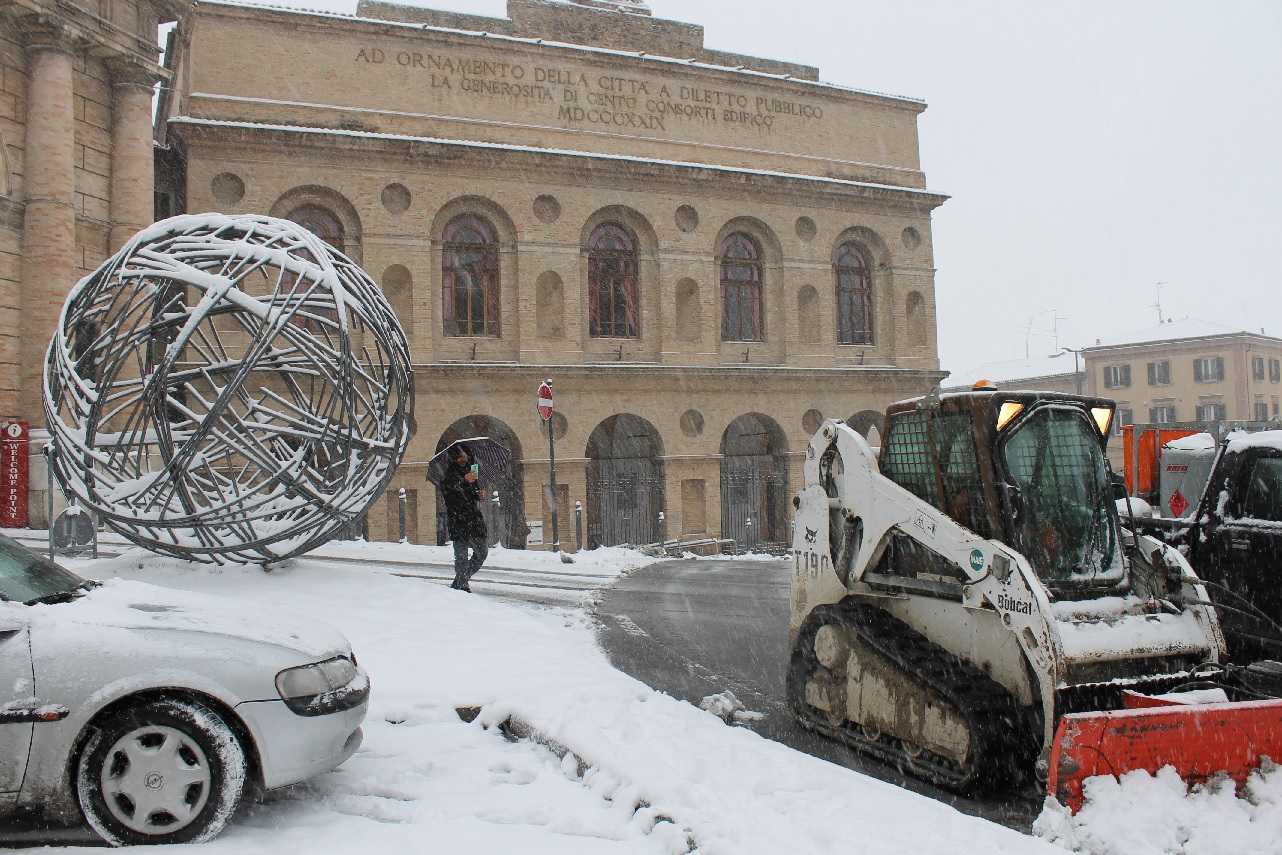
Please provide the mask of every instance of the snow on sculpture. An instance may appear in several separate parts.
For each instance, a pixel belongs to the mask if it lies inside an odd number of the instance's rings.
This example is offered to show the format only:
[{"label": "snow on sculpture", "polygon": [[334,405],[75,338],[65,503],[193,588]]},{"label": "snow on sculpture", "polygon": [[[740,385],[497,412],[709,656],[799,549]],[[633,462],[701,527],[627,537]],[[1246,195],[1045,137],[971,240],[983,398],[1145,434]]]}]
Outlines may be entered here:
[{"label": "snow on sculpture", "polygon": [[169,218],[146,229],[71,290],[46,358],[44,407],[51,435],[51,467],[63,489],[130,541],[161,553],[202,562],[274,562],[307,552],[362,515],[388,485],[412,434],[413,378],[406,336],[380,289],[354,262],[296,223],[267,217],[208,214]]}]

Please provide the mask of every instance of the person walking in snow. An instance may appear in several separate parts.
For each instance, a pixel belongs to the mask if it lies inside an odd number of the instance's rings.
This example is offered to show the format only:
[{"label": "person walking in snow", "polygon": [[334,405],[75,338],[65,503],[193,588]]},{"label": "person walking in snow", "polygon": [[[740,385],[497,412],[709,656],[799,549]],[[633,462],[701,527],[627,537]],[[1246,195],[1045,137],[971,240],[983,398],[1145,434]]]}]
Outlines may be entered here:
[{"label": "person walking in snow", "polygon": [[463,443],[456,443],[453,449],[453,461],[448,467],[440,485],[444,500],[448,533],[453,543],[455,558],[455,578],[450,588],[471,592],[469,581],[481,567],[488,554],[487,527],[477,502],[486,498],[486,491],[477,484],[478,474],[470,449]]}]

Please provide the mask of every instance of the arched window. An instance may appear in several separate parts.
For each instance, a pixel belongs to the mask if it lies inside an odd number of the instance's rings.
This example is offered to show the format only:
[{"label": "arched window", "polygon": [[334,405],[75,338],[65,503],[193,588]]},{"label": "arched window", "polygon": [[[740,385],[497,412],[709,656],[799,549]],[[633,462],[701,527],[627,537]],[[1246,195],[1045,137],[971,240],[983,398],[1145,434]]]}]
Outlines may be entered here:
[{"label": "arched window", "polygon": [[594,230],[589,241],[588,275],[590,336],[636,338],[638,334],[638,265],[635,241],[623,227],[616,223],[604,223]]},{"label": "arched window", "polygon": [[847,242],[839,246],[834,257],[834,269],[836,285],[837,337],[839,344],[872,344],[871,295],[871,271],[865,251],[858,244]]},{"label": "arched window", "polygon": [[762,310],[762,289],[763,273],[759,246],[751,236],[743,233],[732,233],[722,242],[719,253],[722,311],[722,339],[728,341],[759,341],[763,339]]},{"label": "arched window", "polygon": [[308,204],[297,207],[289,212],[287,219],[304,227],[340,252],[344,251],[344,229],[341,222],[333,212],[321,206]]},{"label": "arched window", "polygon": [[[332,307],[320,308],[314,305],[309,292],[318,286],[315,282],[300,281],[294,274],[286,273],[282,275],[281,292],[299,295],[299,301],[290,320],[291,324],[308,328],[315,332],[320,331],[329,322],[336,322],[336,315]],[[332,211],[317,204],[304,204],[290,210],[285,218],[303,227],[340,252],[344,251],[345,232],[342,223]],[[314,262],[308,250],[302,249],[299,254]]]},{"label": "arched window", "polygon": [[484,219],[473,214],[465,214],[452,219],[444,228],[442,272],[444,334],[456,336],[499,336],[499,298],[500,276],[497,243],[493,226]]}]

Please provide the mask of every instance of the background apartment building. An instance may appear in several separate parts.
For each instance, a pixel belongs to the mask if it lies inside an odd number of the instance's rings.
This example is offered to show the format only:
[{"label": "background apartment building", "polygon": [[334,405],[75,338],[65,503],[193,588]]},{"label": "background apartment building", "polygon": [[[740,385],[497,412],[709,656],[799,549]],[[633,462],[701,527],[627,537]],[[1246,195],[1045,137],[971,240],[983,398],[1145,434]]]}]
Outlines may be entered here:
[{"label": "background apartment building", "polygon": [[1120,424],[1239,420],[1266,421],[1279,416],[1279,402],[1282,395],[1282,339],[1192,319],[1174,321],[1082,349],[1089,393],[1117,400]]}]

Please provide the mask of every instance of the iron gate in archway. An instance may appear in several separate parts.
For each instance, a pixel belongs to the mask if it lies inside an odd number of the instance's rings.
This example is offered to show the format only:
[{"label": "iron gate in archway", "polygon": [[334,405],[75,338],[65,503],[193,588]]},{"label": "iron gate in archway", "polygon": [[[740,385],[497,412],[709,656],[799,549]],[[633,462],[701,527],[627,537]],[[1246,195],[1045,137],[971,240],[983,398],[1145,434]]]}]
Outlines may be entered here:
[{"label": "iron gate in archway", "polygon": [[765,551],[786,548],[791,538],[788,521],[788,477],[785,440],[782,430],[774,420],[760,414],[746,414],[734,420],[727,429],[722,439],[721,486],[721,537],[734,540],[739,548]]},{"label": "iron gate in archway", "polygon": [[621,414],[605,419],[593,432],[588,442],[586,478],[587,518],[587,544],[589,548],[622,544],[641,545],[659,541],[658,515],[664,509],[664,480],[661,445],[657,432],[647,420],[629,414]]}]

